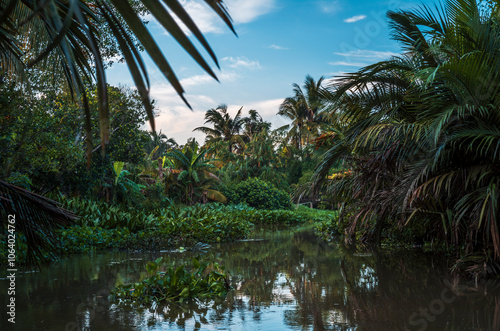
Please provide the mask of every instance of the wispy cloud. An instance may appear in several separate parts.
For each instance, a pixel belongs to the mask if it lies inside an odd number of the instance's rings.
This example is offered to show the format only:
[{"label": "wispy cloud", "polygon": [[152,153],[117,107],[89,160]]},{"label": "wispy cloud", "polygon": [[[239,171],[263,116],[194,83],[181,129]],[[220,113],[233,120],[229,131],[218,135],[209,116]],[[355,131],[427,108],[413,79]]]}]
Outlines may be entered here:
[{"label": "wispy cloud", "polygon": [[338,0],[334,0],[336,1],[320,1],[317,3],[321,11],[325,13],[330,14],[337,12],[340,8],[340,5]]},{"label": "wispy cloud", "polygon": [[364,15],[357,15],[352,17],[351,17],[344,20],[344,22],[349,23],[353,23],[364,19],[368,16]]},{"label": "wispy cloud", "polygon": [[289,48],[280,46],[275,44],[273,44],[267,47],[273,49],[278,50],[289,50]]},{"label": "wispy cloud", "polygon": [[[251,109],[257,110],[264,120],[271,122],[273,130],[287,124],[289,124],[289,122],[285,117],[277,115],[280,106],[283,102],[285,98],[278,98],[280,99],[259,100],[245,103],[243,110],[245,114]],[[237,110],[242,105],[229,105],[228,108]]]},{"label": "wispy cloud", "polygon": [[221,60],[229,62],[229,67],[234,69],[239,68],[244,68],[252,70],[258,69],[262,69],[261,68],[259,61],[252,61],[248,59],[245,57],[225,57]]},{"label": "wispy cloud", "polygon": [[[221,33],[228,32],[229,30],[215,12],[208,7],[202,0],[180,0],[181,4],[191,17],[202,33]],[[234,25],[252,22],[261,16],[271,11],[275,8],[275,0],[255,0],[251,1],[243,0],[227,0],[225,3],[232,18]],[[189,33],[188,29],[182,24],[178,18],[174,16],[176,20],[181,26],[185,33]]]},{"label": "wispy cloud", "polygon": [[[216,14],[212,10],[208,10],[207,6],[200,1],[196,0],[180,0],[181,4],[196,24],[202,33],[220,33],[224,32],[223,25],[218,21],[220,20]],[[187,34],[188,29],[182,24],[183,29]],[[176,16],[176,21],[180,22],[177,18]]]},{"label": "wispy cloud", "polygon": [[400,54],[388,51],[383,51],[363,50],[360,49],[348,52],[341,53],[343,52],[336,52],[333,54],[343,56],[347,58],[352,58],[376,60],[382,60],[387,59],[391,57],[400,55]]},{"label": "wispy cloud", "polygon": [[347,66],[360,67],[368,65],[369,64],[357,62],[338,61],[337,61],[335,62],[331,62],[327,63],[330,65],[339,66]]},{"label": "wispy cloud", "polygon": [[226,0],[225,3],[227,4],[228,10],[235,24],[246,23],[253,21],[259,17],[272,11],[275,7],[275,0],[254,0],[250,1],[246,0]]}]

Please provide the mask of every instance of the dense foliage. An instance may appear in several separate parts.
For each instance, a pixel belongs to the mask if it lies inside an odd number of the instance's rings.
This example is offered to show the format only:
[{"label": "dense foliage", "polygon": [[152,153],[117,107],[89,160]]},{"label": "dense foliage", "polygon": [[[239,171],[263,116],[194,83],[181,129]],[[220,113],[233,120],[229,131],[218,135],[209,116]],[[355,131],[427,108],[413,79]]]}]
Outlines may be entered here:
[{"label": "dense foliage", "polygon": [[[348,236],[378,241],[385,237],[407,238],[415,242],[434,241],[445,243],[463,254],[483,255],[481,263],[484,273],[498,268],[489,268],[500,262],[499,200],[500,192],[500,154],[497,149],[500,145],[499,86],[500,78],[498,50],[500,41],[500,24],[498,15],[479,6],[475,0],[452,1],[446,0],[443,7],[430,8],[425,6],[412,10],[389,11],[388,18],[393,38],[401,45],[403,54],[371,65],[337,79],[323,95],[339,125],[330,134],[329,150],[325,154],[316,174],[314,188],[317,192],[326,190],[344,204],[340,222]],[[332,168],[340,159],[350,171],[334,178],[328,177]]]},{"label": "dense foliage", "polygon": [[[77,98],[68,90],[33,72],[31,92],[10,75],[0,81],[0,179],[37,193],[58,197],[62,193],[61,204],[80,214],[79,227],[62,231],[62,251],[86,251],[89,247],[106,248],[149,242],[169,246],[237,240],[246,236],[254,224],[285,225],[304,223],[309,220],[322,221],[316,228],[327,237],[341,232],[347,242],[402,242],[419,245],[427,242],[446,247],[464,259],[475,258],[485,273],[500,269],[500,233],[499,226],[500,166],[499,67],[500,26],[498,1],[445,0],[442,7],[392,11],[387,14],[392,36],[401,46],[402,54],[328,81],[321,77],[317,80],[307,74],[303,85],[293,84],[293,95],[285,99],[277,111],[289,124],[275,130],[253,109],[246,113],[242,106],[233,117],[225,104],[206,111],[204,126],[194,129],[208,134],[203,145],[190,138],[183,146],[159,132],[146,132],[142,128],[155,103],[144,104],[142,92],[99,84],[101,89],[89,86]],[[293,209],[293,203],[339,211],[338,218],[331,219],[332,212],[321,213]],[[109,115],[103,114],[101,101],[106,94]],[[98,152],[88,157],[88,149]],[[106,144],[108,132],[112,142]]]},{"label": "dense foliage", "polygon": [[238,204],[245,203],[252,207],[259,209],[266,209],[270,210],[277,209],[291,209],[290,195],[285,191],[277,189],[275,186],[265,181],[255,178],[251,178],[238,184],[233,187],[224,188],[223,191],[230,203]]}]

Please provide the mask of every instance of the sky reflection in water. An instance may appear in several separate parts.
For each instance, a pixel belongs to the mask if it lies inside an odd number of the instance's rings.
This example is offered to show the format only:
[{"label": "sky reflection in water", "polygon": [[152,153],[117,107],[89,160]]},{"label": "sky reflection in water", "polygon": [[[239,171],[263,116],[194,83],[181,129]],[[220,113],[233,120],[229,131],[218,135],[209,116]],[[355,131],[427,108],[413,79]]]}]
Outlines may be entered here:
[{"label": "sky reflection in water", "polygon": [[[478,287],[465,283],[456,284],[448,277],[444,257],[416,250],[396,253],[351,252],[341,245],[328,245],[316,238],[311,230],[295,232],[287,231],[255,233],[255,237],[264,241],[248,241],[218,246],[199,256],[201,260],[216,261],[225,266],[232,276],[233,290],[223,302],[161,306],[154,309],[141,309],[112,305],[107,300],[107,292],[117,284],[135,282],[146,275],[144,267],[146,262],[161,256],[171,264],[189,261],[197,254],[188,253],[130,253],[119,252],[69,257],[38,273],[25,273],[17,279],[18,290],[16,294],[17,312],[15,330],[267,330],[500,330],[500,283],[491,281]],[[0,330],[9,330],[13,327],[2,317]]]}]

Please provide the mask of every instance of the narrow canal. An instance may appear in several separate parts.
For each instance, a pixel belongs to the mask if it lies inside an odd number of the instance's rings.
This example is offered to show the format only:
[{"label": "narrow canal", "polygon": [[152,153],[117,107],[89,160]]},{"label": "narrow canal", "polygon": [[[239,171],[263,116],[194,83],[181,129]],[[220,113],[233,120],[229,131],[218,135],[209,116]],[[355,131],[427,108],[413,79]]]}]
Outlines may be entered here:
[{"label": "narrow canal", "polygon": [[[15,328],[2,316],[0,330],[241,330],[500,330],[500,281],[491,281],[477,285],[450,278],[444,257],[417,249],[397,253],[351,252],[339,244],[328,245],[316,237],[311,229],[297,231],[257,232],[247,241],[214,246],[206,252],[174,252],[140,253],[113,252],[67,257],[40,272],[18,273],[17,283]],[[109,290],[120,284],[135,282],[146,275],[144,264],[161,256],[167,264],[184,263],[197,256],[202,261],[215,261],[225,266],[231,277],[234,289],[222,302],[175,304],[147,309],[118,306],[107,301]],[[2,288],[6,288],[7,279],[1,279]]]}]

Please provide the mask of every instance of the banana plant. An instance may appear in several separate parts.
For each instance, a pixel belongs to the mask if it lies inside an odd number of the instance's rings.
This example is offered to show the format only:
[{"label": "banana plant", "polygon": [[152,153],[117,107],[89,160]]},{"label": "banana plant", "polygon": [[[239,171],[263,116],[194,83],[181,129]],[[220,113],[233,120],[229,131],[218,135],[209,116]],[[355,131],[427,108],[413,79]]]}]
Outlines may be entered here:
[{"label": "banana plant", "polygon": [[124,169],[125,163],[120,161],[115,161],[113,164],[114,174],[115,172],[114,185],[114,190],[117,198],[122,202],[128,204],[132,204],[137,203],[144,200],[144,196],[141,191],[145,186],[137,183],[126,177],[131,173]]},{"label": "banana plant", "polygon": [[173,174],[177,174],[176,180],[178,185],[184,190],[184,199],[186,203],[191,204],[195,203],[195,196],[197,193],[203,203],[208,199],[225,202],[226,198],[218,191],[211,189],[212,184],[219,180],[211,170],[216,168],[212,162],[205,159],[206,154],[210,153],[213,149],[206,149],[198,154],[198,146],[186,146],[183,150],[174,150],[166,155],[166,158],[174,170]]}]

